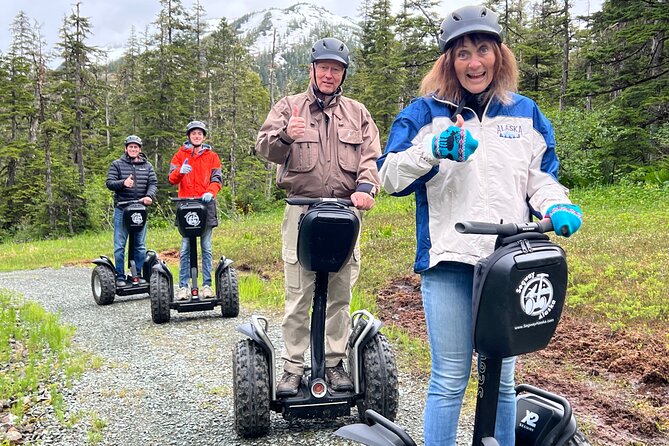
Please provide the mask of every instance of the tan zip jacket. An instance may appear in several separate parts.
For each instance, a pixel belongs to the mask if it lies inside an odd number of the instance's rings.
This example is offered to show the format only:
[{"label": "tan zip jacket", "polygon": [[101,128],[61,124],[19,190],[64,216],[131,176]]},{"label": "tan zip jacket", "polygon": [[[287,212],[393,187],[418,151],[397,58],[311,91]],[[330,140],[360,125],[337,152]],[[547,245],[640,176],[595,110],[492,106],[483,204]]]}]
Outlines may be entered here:
[{"label": "tan zip jacket", "polygon": [[[311,86],[305,93],[284,97],[271,109],[258,135],[255,148],[258,155],[267,160],[279,165],[276,184],[287,191],[288,197],[300,197],[317,198],[326,197],[349,198],[352,193],[358,191],[377,194],[380,182],[376,162],[381,152],[378,129],[365,106],[354,100],[341,96],[335,96],[331,102],[322,109]],[[294,106],[298,107],[299,116],[305,118],[306,127],[304,136],[294,141],[285,132]]]}]

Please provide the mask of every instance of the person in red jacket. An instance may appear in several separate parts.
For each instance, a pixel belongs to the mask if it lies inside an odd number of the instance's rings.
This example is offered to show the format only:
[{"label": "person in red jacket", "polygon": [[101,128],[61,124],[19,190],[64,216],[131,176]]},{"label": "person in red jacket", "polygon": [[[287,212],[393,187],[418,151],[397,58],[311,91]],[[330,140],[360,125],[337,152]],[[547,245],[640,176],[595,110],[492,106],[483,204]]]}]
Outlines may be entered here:
[{"label": "person in red jacket", "polygon": [[[222,178],[220,158],[205,141],[207,134],[206,124],[200,121],[192,121],[187,124],[186,131],[187,140],[173,157],[170,163],[169,182],[174,185],[178,185],[178,198],[189,198],[200,197],[207,206],[207,227],[200,238],[202,257],[202,268],[203,284],[200,294],[200,298],[214,298],[215,294],[211,287],[212,283],[212,236],[213,228],[218,225],[216,202],[215,197],[222,186]],[[184,237],[181,245],[180,260],[179,286],[176,296],[178,300],[188,300],[190,296],[189,284],[190,266],[190,251],[191,247],[188,238]]]}]

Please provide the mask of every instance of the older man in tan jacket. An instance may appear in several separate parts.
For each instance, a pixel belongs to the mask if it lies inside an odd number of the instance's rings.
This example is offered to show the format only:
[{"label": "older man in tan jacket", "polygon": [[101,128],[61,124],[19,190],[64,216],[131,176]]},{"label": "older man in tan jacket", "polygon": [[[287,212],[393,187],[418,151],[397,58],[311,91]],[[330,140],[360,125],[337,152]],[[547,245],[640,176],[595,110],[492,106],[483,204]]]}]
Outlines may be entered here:
[{"label": "older man in tan jacket", "polygon": [[[278,164],[277,185],[286,190],[288,197],[303,197],[314,198],[329,197],[350,199],[359,218],[361,210],[370,210],[374,205],[374,197],[379,189],[379,179],[376,161],[381,152],[378,130],[368,110],[360,103],[343,96],[341,88],[349,62],[349,50],[343,42],[333,37],[318,40],[312,47],[310,71],[310,85],[306,92],[283,98],[273,107],[260,130],[256,143],[256,152],[265,159]],[[277,396],[296,396],[304,370],[304,354],[309,346],[310,332],[310,311],[314,289],[314,273],[303,269],[297,260],[297,231],[299,219],[304,210],[302,206],[286,205],[282,229],[286,298],[284,319],[282,325],[284,344],[282,354],[284,372],[277,386]],[[350,327],[350,310],[351,290],[357,279],[360,265],[359,239],[349,262],[337,273],[330,274],[326,323],[326,379],[334,390],[352,390],[352,382],[343,367]]]}]

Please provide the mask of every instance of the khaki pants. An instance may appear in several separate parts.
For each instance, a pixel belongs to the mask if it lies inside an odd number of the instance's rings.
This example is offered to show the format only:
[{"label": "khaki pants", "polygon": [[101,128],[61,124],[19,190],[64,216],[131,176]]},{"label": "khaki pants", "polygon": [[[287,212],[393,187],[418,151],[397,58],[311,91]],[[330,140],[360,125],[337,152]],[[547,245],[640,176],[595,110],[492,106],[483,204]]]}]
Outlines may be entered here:
[{"label": "khaki pants", "polygon": [[[307,209],[303,206],[286,205],[282,227],[283,251],[286,296],[285,311],[282,327],[284,345],[282,353],[285,371],[300,375],[304,373],[304,354],[310,344],[310,310],[313,302],[315,273],[302,268],[297,259],[297,245],[298,225],[300,217]],[[346,357],[346,346],[351,327],[350,309],[351,291],[357,279],[360,266],[360,250],[358,237],[352,256],[338,273],[329,273],[325,328],[325,353],[326,367],[333,367]],[[356,215],[360,218],[360,212],[355,208]]]}]

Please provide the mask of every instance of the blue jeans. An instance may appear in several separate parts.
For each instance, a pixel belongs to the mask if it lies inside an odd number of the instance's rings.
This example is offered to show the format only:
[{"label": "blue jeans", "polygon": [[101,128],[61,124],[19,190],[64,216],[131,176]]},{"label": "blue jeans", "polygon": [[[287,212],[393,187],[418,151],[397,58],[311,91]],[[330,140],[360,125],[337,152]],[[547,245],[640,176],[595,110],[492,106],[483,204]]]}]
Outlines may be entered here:
[{"label": "blue jeans", "polygon": [[[472,331],[472,311],[473,265],[451,262],[443,262],[422,273],[422,294],[432,359],[432,367],[424,418],[424,437],[426,446],[455,446],[458,421],[464,394],[470,377],[473,350]],[[516,409],[514,381],[515,357],[503,359],[495,432],[495,437],[501,446],[513,446],[515,442],[515,421]]]},{"label": "blue jeans", "polygon": [[[211,274],[212,272],[212,239],[213,227],[207,227],[203,232],[200,238],[203,285],[207,285],[211,286],[212,282]],[[182,240],[180,255],[179,287],[184,287],[188,286],[190,275],[190,239],[185,236]]]},{"label": "blue jeans", "polygon": [[[125,256],[125,247],[129,234],[126,227],[123,224],[123,210],[117,207],[114,209],[114,254],[116,274],[117,279],[126,279],[124,268]],[[142,230],[133,234],[134,238],[134,247],[133,256],[137,270],[137,274],[141,276],[141,272],[145,261],[146,253],[145,243],[146,239],[147,226],[145,225]]]}]

